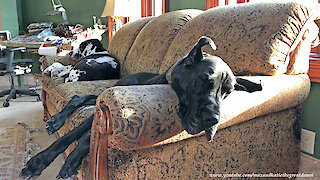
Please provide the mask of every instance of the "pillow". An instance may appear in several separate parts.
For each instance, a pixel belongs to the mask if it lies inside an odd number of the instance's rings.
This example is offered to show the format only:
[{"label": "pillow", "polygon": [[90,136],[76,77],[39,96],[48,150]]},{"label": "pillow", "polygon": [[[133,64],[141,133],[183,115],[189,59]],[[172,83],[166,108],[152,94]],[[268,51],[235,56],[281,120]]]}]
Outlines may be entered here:
[{"label": "pillow", "polygon": [[271,3],[249,3],[241,5],[227,6],[219,7],[208,10],[194,18],[181,29],[171,44],[160,68],[160,72],[164,72],[170,65],[187,54],[200,37],[205,35],[212,38],[217,46],[216,52],[209,48],[204,49],[207,53],[219,56],[230,66],[235,75],[272,75],[286,73],[287,69],[292,53],[301,40],[303,35],[314,23],[314,21],[319,15],[319,5],[308,2],[308,5],[304,5],[293,2],[287,3]]},{"label": "pillow", "polygon": [[169,12],[155,18],[151,21],[145,26],[143,28],[138,35],[133,44],[124,63],[122,71],[122,75],[125,76],[139,72],[158,72],[160,68],[161,64],[169,46],[174,38],[183,26],[189,22],[193,18],[204,11],[198,10],[181,10],[179,11]]},{"label": "pillow", "polygon": [[121,67],[120,67],[122,70],[124,62],[129,51],[136,37],[144,26],[155,17],[146,17],[133,22],[130,22],[126,24],[120,28],[112,39],[112,40],[108,48],[108,52],[119,61]]}]

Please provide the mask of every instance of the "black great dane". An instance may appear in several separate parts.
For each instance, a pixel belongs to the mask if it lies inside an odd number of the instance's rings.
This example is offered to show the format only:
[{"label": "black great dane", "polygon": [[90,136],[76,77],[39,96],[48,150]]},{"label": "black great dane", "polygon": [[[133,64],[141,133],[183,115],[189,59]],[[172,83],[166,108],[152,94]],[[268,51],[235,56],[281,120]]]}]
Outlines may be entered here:
[{"label": "black great dane", "polygon": [[[213,49],[217,48],[211,39],[207,37],[201,37],[199,40],[187,55],[178,61],[162,74],[146,73],[137,73],[121,79],[117,82],[115,86],[143,85],[160,84],[170,84],[172,88],[177,94],[179,101],[179,110],[178,114],[181,119],[182,126],[189,134],[196,134],[205,131],[208,141],[212,140],[217,128],[217,124],[220,118],[220,107],[221,101],[227,97],[233,90],[238,90],[250,92],[258,91],[262,90],[262,85],[234,76],[227,64],[220,58],[216,56],[208,55],[202,52],[201,48],[206,45],[210,45]],[[78,139],[78,145],[74,150],[67,158],[57,177],[58,178],[67,178],[72,177],[77,174],[77,171],[80,167],[82,160],[89,152],[90,140],[90,130],[93,119],[93,115],[80,125],[56,141],[47,149],[39,153],[28,161],[25,168],[21,172],[21,177],[28,178],[39,176],[44,169],[61,153],[74,141]],[[74,96],[62,111],[51,118],[46,124],[46,131],[50,134],[61,128],[67,117],[79,107],[84,105],[95,104],[96,96],[90,94],[85,96]],[[167,74],[171,71],[172,82],[169,82]]]}]

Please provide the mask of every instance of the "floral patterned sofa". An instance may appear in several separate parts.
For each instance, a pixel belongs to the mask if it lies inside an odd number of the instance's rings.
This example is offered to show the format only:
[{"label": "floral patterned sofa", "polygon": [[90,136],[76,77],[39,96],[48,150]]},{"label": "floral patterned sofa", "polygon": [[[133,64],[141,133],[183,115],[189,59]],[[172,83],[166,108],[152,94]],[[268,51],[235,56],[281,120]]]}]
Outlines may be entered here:
[{"label": "floral patterned sofa", "polygon": [[[300,153],[300,124],[301,112],[300,105],[309,95],[310,83],[307,75],[308,69],[310,47],[318,41],[318,26],[313,22],[319,18],[319,4],[292,3],[262,3],[220,7],[205,11],[197,10],[183,10],[167,13],[157,17],[144,18],[127,24],[117,32],[108,48],[110,54],[117,58],[121,64],[121,75],[125,76],[138,72],[163,72],[173,63],[185,55],[202,35],[212,37],[217,46],[217,51],[205,48],[207,53],[219,56],[229,65],[235,74],[252,80],[263,83],[263,91],[254,93],[232,92],[222,104],[222,112],[217,133],[212,142],[207,142],[204,134],[190,135],[182,129],[177,112],[179,107],[177,97],[169,85],[152,85],[120,87],[112,87],[116,80],[90,81],[63,83],[63,79],[43,77],[43,91],[44,121],[61,110],[73,95],[99,94],[96,106],[80,107],[68,120],[57,134],[61,136],[78,125],[91,114],[96,113],[92,127],[90,156],[83,163],[79,178],[89,179],[201,179],[220,176],[224,174],[267,173],[297,173]],[[46,57],[44,67],[57,61],[67,64],[73,63],[66,57]],[[74,145],[65,152],[69,154]]]}]

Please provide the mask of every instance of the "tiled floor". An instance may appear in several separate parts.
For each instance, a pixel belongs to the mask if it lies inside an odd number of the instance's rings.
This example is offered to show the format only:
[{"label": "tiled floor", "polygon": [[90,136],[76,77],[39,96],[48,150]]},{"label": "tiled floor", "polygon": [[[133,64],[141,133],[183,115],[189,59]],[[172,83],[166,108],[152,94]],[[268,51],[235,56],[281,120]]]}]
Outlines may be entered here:
[{"label": "tiled floor", "polygon": [[[27,124],[30,128],[34,128],[43,129],[44,123],[42,120],[43,111],[41,102],[37,102],[35,97],[23,96],[9,102],[11,105],[7,108],[3,108],[2,104],[5,98],[0,98],[0,122],[1,126],[6,126],[13,125],[19,122],[23,122]],[[301,154],[300,170],[299,171],[300,173],[309,174],[313,174],[313,178],[297,178],[300,179],[320,179],[320,160],[316,159],[304,154]],[[64,160],[61,154],[42,174],[38,179],[43,180],[54,179],[63,163]],[[45,133],[33,133],[33,141],[39,145],[41,149],[48,147],[55,139],[54,137],[50,136]]]}]

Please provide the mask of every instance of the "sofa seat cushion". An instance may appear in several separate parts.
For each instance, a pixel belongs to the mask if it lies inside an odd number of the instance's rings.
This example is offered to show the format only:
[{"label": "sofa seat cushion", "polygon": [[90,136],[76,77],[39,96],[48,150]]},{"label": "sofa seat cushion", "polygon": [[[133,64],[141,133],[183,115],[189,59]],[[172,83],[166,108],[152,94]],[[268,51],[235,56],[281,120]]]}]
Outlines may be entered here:
[{"label": "sofa seat cushion", "polygon": [[[99,97],[97,101],[97,111],[104,111],[110,119],[110,125],[113,133],[109,136],[111,144],[115,147],[123,150],[143,148],[153,146],[158,142],[165,143],[179,141],[193,136],[183,131],[178,114],[179,109],[177,96],[169,85],[148,85],[145,86],[112,87],[103,92]],[[307,98],[310,88],[310,83],[307,75],[279,75],[277,76],[267,76],[247,77],[254,81],[262,81],[263,85],[263,90],[258,92],[251,93],[235,91],[230,94],[223,102],[221,108],[221,116],[218,129],[224,128],[247,121],[254,118],[286,109],[299,105]],[[169,138],[176,135],[176,138]],[[170,140],[162,141],[168,138]]]}]

